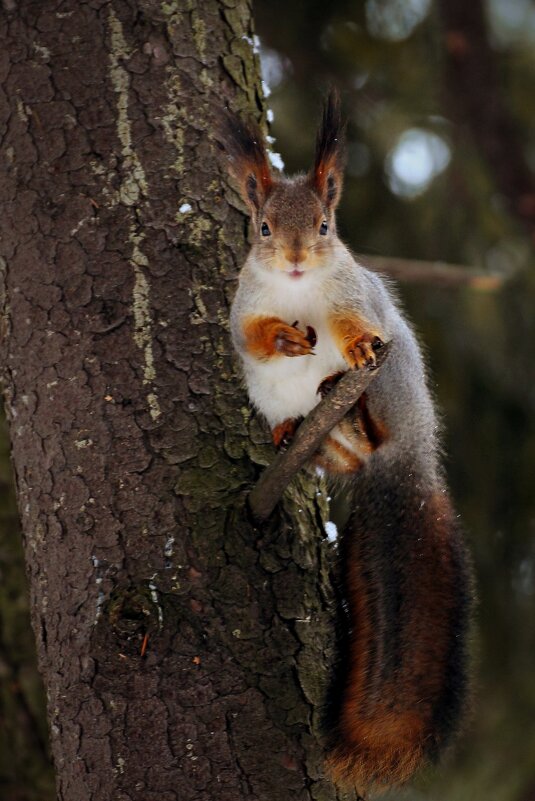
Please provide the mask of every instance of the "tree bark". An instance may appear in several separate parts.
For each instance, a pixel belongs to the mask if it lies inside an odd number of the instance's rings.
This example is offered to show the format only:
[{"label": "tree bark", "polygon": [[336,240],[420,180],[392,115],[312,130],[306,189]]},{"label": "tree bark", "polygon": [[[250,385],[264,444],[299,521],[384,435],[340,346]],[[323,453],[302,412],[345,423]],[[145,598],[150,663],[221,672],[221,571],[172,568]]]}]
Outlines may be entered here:
[{"label": "tree bark", "polygon": [[320,533],[321,498],[304,478],[294,485],[277,517],[260,531],[245,518],[246,491],[271,454],[263,431],[249,412],[236,375],[227,326],[228,307],[245,247],[245,218],[217,163],[209,131],[225,99],[238,109],[260,110],[258,67],[252,47],[251,4],[245,0],[112,0],[4,1],[0,19],[0,127],[3,158],[0,165],[0,265],[5,296],[2,319],[2,365],[40,668],[44,677],[60,801],[217,801],[338,798],[334,789],[323,777],[318,729],[328,664],[332,620],[327,546]]}]

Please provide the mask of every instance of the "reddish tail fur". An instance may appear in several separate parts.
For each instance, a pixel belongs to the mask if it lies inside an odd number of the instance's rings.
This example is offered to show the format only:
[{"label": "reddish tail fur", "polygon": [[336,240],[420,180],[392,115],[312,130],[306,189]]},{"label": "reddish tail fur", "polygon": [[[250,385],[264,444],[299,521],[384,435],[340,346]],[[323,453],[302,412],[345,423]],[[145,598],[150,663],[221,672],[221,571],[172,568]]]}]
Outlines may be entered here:
[{"label": "reddish tail fur", "polygon": [[350,632],[341,664],[342,688],[330,712],[334,719],[328,765],[335,779],[361,789],[403,783],[427,760],[433,761],[454,736],[467,701],[466,640],[472,592],[468,559],[449,499],[442,488],[427,488],[408,465],[385,465],[363,468],[358,477],[353,515],[349,522],[342,546],[345,553],[344,595],[347,600]]}]

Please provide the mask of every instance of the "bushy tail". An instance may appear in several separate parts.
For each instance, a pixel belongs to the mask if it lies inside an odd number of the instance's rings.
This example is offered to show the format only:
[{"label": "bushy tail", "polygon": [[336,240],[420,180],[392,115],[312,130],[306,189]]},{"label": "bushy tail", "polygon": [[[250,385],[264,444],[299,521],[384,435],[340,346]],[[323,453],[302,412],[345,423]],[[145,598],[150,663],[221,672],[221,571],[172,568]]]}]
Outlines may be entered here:
[{"label": "bushy tail", "polygon": [[416,475],[409,467],[377,461],[372,470],[365,468],[358,474],[353,510],[342,543],[344,572],[343,581],[350,631],[343,651],[338,693],[331,711],[334,720],[328,764],[335,779],[361,789],[403,783],[427,760],[434,761],[458,731],[467,703],[467,640],[473,593],[470,564],[455,515],[445,489]]}]

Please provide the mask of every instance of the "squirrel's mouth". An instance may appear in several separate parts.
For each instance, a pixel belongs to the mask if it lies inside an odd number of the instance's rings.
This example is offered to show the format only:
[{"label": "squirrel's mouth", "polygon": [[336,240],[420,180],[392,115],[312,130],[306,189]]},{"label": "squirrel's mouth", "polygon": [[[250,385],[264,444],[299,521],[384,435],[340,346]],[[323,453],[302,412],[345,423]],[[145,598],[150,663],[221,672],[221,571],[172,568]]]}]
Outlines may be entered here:
[{"label": "squirrel's mouth", "polygon": [[290,277],[295,279],[299,278],[304,275],[305,270],[300,270],[296,268],[292,269],[294,270],[288,271],[288,273]]}]

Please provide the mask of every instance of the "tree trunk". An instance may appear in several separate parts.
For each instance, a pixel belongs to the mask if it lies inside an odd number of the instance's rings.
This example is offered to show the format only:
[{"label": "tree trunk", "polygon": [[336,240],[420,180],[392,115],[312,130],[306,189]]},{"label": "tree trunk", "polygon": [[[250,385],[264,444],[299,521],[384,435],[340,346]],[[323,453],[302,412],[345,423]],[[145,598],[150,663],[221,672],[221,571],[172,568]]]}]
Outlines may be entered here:
[{"label": "tree trunk", "polygon": [[320,509],[312,486],[303,480],[289,493],[279,517],[263,530],[254,529],[244,514],[244,493],[271,454],[262,429],[250,414],[236,374],[227,327],[228,306],[245,248],[243,215],[217,161],[209,131],[223,102],[259,113],[258,64],[253,52],[250,3],[245,0],[134,1],[4,0],[0,20],[0,130],[3,156],[0,166],[0,264],[5,293],[2,322],[4,383],[40,668],[44,676],[59,800],[122,801],[336,799],[334,788],[323,777],[317,728],[324,691],[331,623],[326,544],[319,531]]}]

